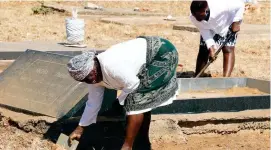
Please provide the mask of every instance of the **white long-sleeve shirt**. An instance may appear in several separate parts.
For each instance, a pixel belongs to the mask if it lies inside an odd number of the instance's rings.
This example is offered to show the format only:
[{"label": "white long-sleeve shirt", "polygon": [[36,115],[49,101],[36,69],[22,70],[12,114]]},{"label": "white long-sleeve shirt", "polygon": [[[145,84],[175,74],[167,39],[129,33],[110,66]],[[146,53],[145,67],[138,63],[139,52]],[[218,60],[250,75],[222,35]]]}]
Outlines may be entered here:
[{"label": "white long-sleeve shirt", "polygon": [[[140,70],[142,65],[146,63],[147,43],[146,39],[140,38],[135,39],[127,41],[113,46],[108,49],[104,52],[98,55],[97,57],[100,63],[103,76],[103,82],[94,85],[88,84],[89,90],[88,99],[82,116],[79,123],[80,126],[87,126],[93,123],[96,123],[97,116],[102,104],[103,97],[104,93],[104,87],[111,89],[122,90],[122,93],[118,97],[120,104],[123,105],[126,98],[128,94],[136,90],[140,83],[140,81],[137,76]],[[158,106],[164,106],[170,104],[175,100],[177,95],[178,95],[178,91],[176,91],[175,95],[160,105]],[[153,108],[147,108],[147,109],[129,112],[127,112],[127,115],[131,115],[136,114],[143,113],[151,110]]]},{"label": "white long-sleeve shirt", "polygon": [[208,21],[204,20],[200,22],[196,20],[196,19],[191,13],[190,18],[193,24],[199,29],[200,33],[204,40],[206,44],[208,49],[212,46],[215,45],[215,41],[213,39],[214,35],[217,34],[224,36],[226,35],[228,31],[230,26],[233,22],[237,22],[242,20],[243,18],[244,9],[245,5],[243,0],[207,0],[208,6],[209,4],[210,13],[210,17]]},{"label": "white long-sleeve shirt", "polygon": [[146,61],[146,57],[147,43],[145,39],[141,38],[136,38],[138,39],[131,40],[121,43],[114,45],[108,49],[104,52],[98,55],[97,57],[100,63],[103,76],[103,82],[94,85],[88,84],[89,89],[88,100],[86,103],[85,109],[79,123],[80,126],[87,126],[93,123],[96,123],[97,114],[101,107],[104,91],[104,87],[111,89],[122,90],[122,92],[118,98],[121,104],[123,104],[125,99],[127,95],[136,89],[139,85],[140,81],[137,76],[141,67]]}]

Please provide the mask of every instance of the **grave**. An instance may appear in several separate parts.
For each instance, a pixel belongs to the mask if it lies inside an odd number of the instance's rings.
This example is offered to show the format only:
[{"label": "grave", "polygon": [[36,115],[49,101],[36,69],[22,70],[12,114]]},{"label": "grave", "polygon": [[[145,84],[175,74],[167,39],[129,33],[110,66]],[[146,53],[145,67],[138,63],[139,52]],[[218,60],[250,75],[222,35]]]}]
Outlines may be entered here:
[{"label": "grave", "polygon": [[[80,110],[78,114],[80,116],[82,112],[82,107],[84,104],[84,97],[87,93],[86,85],[74,81],[69,75],[66,69],[66,64],[71,57],[69,56],[44,52],[29,50],[19,57],[10,67],[0,74],[0,101],[2,105],[18,108],[58,118],[65,116],[72,116],[79,110]],[[168,114],[193,112],[196,113],[208,111],[230,111],[233,109],[237,111],[252,109],[266,109],[269,105],[270,87],[269,85],[270,81],[265,81],[247,78],[207,78],[191,79],[179,78],[180,90],[185,92],[190,89],[194,90],[217,89],[224,89],[236,87],[244,87],[255,88],[267,94],[260,95],[251,95],[241,96],[194,98],[182,99],[174,101],[175,104],[159,108],[154,111],[155,114]],[[108,90],[109,93],[105,93],[106,102],[103,103],[101,112],[105,112],[111,107],[116,95],[116,90]],[[64,103],[66,107],[63,108]]]},{"label": "grave", "polygon": [[[22,114],[18,113],[13,113],[21,118],[11,116],[11,122],[16,123],[18,127],[27,132],[32,131],[43,133],[45,138],[55,142],[61,133],[68,135],[74,130],[77,125],[83,110],[87,90],[86,86],[75,81],[68,76],[65,65],[71,56],[31,50],[27,50],[24,54],[19,57],[13,64],[0,75],[0,100],[1,106],[11,108],[25,112],[25,110],[38,113],[36,116],[25,116],[26,120],[22,122]],[[259,121],[265,121],[270,119],[269,113],[270,105],[270,81],[266,81],[247,78],[189,78],[185,79],[179,78],[178,80],[180,92],[202,90],[210,88],[215,89],[228,89],[234,87],[247,87],[257,89],[267,94],[257,95],[211,97],[186,98],[174,100],[173,104],[155,109],[152,113],[154,116],[154,120],[163,118],[176,117],[176,114],[183,114],[178,116],[183,123],[193,124],[197,119],[205,123],[218,121],[239,121],[251,119],[255,119]],[[123,117],[117,118],[110,111],[114,106],[112,105],[116,96],[116,91],[106,89],[104,96],[104,100],[99,115],[97,123],[87,127],[82,139],[79,144],[79,148],[100,149],[110,149],[114,148],[119,149],[123,142],[125,134],[125,120]],[[230,115],[225,119],[224,114],[216,116],[218,112],[233,112],[237,112]],[[58,118],[52,120],[38,115],[44,114]],[[207,118],[202,118],[201,113],[212,112]],[[1,108],[1,113],[8,117],[9,112],[5,111]],[[60,116],[62,118],[68,117],[69,119],[59,121]],[[252,112],[259,112],[261,113],[250,115]],[[193,132],[193,130],[188,130],[184,132]],[[63,98],[63,93],[67,93]],[[240,113],[245,115],[238,116]],[[69,87],[71,87],[66,89],[62,87]],[[58,97],[55,101],[54,97]]]}]

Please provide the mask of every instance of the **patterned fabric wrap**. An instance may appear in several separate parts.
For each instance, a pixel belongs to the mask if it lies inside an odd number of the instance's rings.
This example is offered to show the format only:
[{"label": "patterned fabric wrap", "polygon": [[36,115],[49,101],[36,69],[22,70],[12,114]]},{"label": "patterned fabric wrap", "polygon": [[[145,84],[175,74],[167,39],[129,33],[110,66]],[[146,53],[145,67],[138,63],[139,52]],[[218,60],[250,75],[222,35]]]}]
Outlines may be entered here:
[{"label": "patterned fabric wrap", "polygon": [[[220,46],[221,46],[224,41],[225,41],[228,36],[229,36],[230,32],[229,31],[227,35],[223,37],[218,34],[215,34],[215,36],[213,38],[217,45]],[[236,33],[234,37],[233,35],[225,45],[226,46],[235,46],[237,39],[237,35]],[[202,37],[201,35],[200,42],[200,46],[204,46],[207,47],[205,42]]]},{"label": "patterned fabric wrap", "polygon": [[145,38],[147,42],[147,48],[146,63],[142,66],[138,76],[140,80],[140,84],[138,88],[127,96],[124,107],[127,111],[134,111],[141,110],[149,108],[154,108],[160,105],[164,102],[166,102],[169,98],[173,97],[178,89],[178,85],[176,77],[176,70],[178,62],[178,53],[174,45],[167,40],[159,37],[149,36],[151,37],[144,37],[142,36],[138,38]]}]

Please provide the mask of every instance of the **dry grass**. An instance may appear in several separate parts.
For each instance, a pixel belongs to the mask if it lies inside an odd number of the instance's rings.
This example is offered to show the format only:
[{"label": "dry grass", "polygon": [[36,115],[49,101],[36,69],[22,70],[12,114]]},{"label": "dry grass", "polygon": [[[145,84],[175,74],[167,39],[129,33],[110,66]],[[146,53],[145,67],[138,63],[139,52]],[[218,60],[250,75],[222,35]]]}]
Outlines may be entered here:
[{"label": "dry grass", "polygon": [[[180,15],[183,16],[187,16],[190,14],[189,7],[191,2],[187,1],[167,1],[169,2],[161,1],[156,1],[158,2],[152,1],[122,1],[92,1],[90,2],[101,6],[102,6],[106,8],[128,8],[132,9],[136,7],[143,8],[147,8],[151,10],[153,10],[157,12],[162,12],[166,14],[170,14],[176,16]],[[248,10],[247,11],[245,15],[244,20],[245,23],[258,24],[269,24],[270,22],[270,2],[262,2],[256,7],[257,6],[252,7]],[[78,6],[82,6],[82,7],[86,5],[86,2],[59,2],[59,3],[67,5]]]},{"label": "dry grass", "polygon": [[252,5],[248,8],[244,16],[244,21],[245,23],[256,24],[270,24],[270,2],[262,2],[259,4],[254,6]]},{"label": "dry grass", "polygon": [[[140,35],[158,35],[166,38],[173,42],[179,50],[180,58],[180,63],[184,65],[184,70],[194,70],[197,53],[199,38],[199,34],[182,31],[174,31],[170,25],[166,25],[140,26],[108,24],[102,23],[97,20],[90,20],[86,20],[85,37],[85,42],[90,47],[101,48],[105,49],[112,45],[122,41],[134,38]],[[64,41],[66,37],[65,26],[65,22],[66,14],[58,13],[47,15],[33,15],[31,9],[33,7],[41,5],[37,2],[0,2],[0,29],[0,41],[10,42],[19,41],[30,41],[35,40],[50,41],[54,40],[59,42]],[[236,56],[237,54],[235,71],[233,72],[233,76],[246,76],[269,79],[270,69],[269,61],[270,45],[269,40],[254,42],[252,40],[238,41],[236,49]],[[95,4],[101,5],[105,7],[133,8],[135,7],[155,9],[158,12],[163,12],[167,14],[171,13],[175,15],[183,15],[187,16],[189,13],[189,2],[174,2],[96,2]],[[248,23],[269,24],[269,17],[270,7],[262,7],[258,13],[247,12],[244,22]],[[219,76],[221,76],[222,68],[222,60],[221,56],[214,65],[210,66],[210,70]],[[68,5],[84,6],[84,2],[64,2]],[[257,63],[251,63],[252,60]],[[253,15],[254,18],[250,17]]]}]

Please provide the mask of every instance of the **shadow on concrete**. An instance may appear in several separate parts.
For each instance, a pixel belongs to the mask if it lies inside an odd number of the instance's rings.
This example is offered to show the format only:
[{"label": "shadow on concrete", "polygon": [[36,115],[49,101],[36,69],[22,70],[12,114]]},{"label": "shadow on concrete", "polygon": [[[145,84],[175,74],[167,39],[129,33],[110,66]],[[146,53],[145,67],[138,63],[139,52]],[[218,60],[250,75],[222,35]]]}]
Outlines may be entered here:
[{"label": "shadow on concrete", "polygon": [[[91,125],[86,128],[80,140],[78,145],[77,150],[94,150],[92,149],[99,150],[120,150],[124,140],[125,130],[125,122],[99,122]],[[70,135],[77,126],[79,122],[61,122],[63,123],[55,122],[50,128],[44,136],[44,138],[45,138],[52,141],[52,142],[56,143],[57,140],[61,133],[68,135]]]},{"label": "shadow on concrete", "polygon": [[[177,72],[177,78],[194,78],[196,76],[194,71],[187,71],[183,72]],[[203,77],[211,77],[213,76],[209,73],[204,73],[200,76]]]},{"label": "shadow on concrete", "polygon": [[[86,150],[84,149],[91,150],[93,149],[98,150],[120,150],[124,140],[126,123],[125,118],[124,108],[120,106],[118,100],[113,101],[107,101],[107,103],[103,103],[102,108],[98,116],[97,123],[91,125],[86,128],[79,142],[77,149],[80,150]],[[56,143],[58,138],[61,133],[68,135],[70,135],[78,125],[81,116],[84,110],[84,107],[82,107],[70,118],[66,118],[64,117],[53,123],[50,127],[48,131],[44,134],[44,138]]]},{"label": "shadow on concrete", "polygon": [[[88,149],[89,150],[95,149],[96,150],[119,150],[122,146],[125,133],[125,112],[123,108],[119,104],[118,100],[116,98],[117,92],[114,90],[105,89],[104,100],[98,115],[97,123],[91,125],[86,128],[81,138],[77,149],[80,150]],[[85,107],[81,104],[77,104],[74,108],[69,111],[66,115],[58,120],[58,121],[51,124],[50,127],[44,135],[44,138],[56,143],[58,138],[61,133],[68,135],[70,135],[78,125],[80,119]],[[81,100],[84,104],[86,102],[87,95]]]},{"label": "shadow on concrete", "polygon": [[[122,106],[120,106],[118,101],[114,101],[111,108],[105,111],[100,113],[98,118],[98,122],[87,127],[84,132],[80,140],[78,145],[77,150],[120,150],[124,141],[125,134],[126,124],[125,114]],[[70,135],[77,126],[81,115],[83,111],[79,110],[77,114],[74,115],[75,117],[64,120],[62,119],[52,124],[51,125],[48,131],[44,134],[44,138],[56,143],[58,138],[61,133],[68,135]],[[143,139],[147,138],[139,134],[136,138],[134,145],[133,150],[151,150],[151,146],[149,142]]]},{"label": "shadow on concrete", "polygon": [[[125,132],[125,119],[122,107],[116,107],[116,103],[112,103],[112,108],[106,111],[99,114],[100,117],[104,118],[103,120],[98,122],[87,127],[84,132],[79,142],[77,149],[80,150],[86,150],[84,149],[91,150],[93,149],[98,150],[119,150],[123,144]],[[57,140],[61,133],[68,135],[70,135],[78,125],[79,120],[81,115],[83,111],[83,108],[77,112],[72,118],[66,119],[60,119],[59,121],[52,123],[48,131],[44,134],[44,138],[56,143]]]}]

